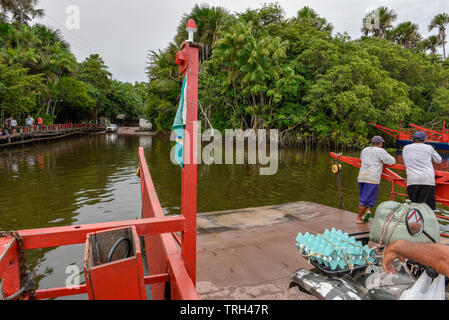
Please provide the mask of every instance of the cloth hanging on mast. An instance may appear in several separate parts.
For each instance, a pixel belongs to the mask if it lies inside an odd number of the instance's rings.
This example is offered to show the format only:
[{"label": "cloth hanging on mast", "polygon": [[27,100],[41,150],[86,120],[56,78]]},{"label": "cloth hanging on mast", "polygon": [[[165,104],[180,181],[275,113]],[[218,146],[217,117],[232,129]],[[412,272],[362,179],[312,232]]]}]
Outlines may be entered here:
[{"label": "cloth hanging on mast", "polygon": [[185,136],[186,115],[187,109],[187,74],[184,78],[181,93],[181,95],[177,112],[173,125],[173,129],[176,133],[175,159],[176,162],[180,165],[183,170],[184,168],[184,158]]}]

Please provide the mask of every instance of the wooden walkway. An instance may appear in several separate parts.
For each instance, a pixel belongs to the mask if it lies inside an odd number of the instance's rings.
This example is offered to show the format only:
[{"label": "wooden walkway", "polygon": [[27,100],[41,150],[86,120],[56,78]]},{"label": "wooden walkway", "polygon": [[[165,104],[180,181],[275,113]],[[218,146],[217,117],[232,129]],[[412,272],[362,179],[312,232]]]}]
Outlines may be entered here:
[{"label": "wooden walkway", "polygon": [[22,127],[17,129],[18,133],[4,136],[0,136],[0,149],[4,148],[33,143],[60,139],[74,135],[80,135],[92,133],[101,132],[105,130],[105,128],[101,126],[91,125],[48,125],[48,126],[29,128],[24,128]]},{"label": "wooden walkway", "polygon": [[290,279],[294,272],[301,268],[307,269],[311,267],[300,255],[296,247],[296,237],[299,232],[320,233],[333,227],[351,233],[369,231],[369,225],[356,225],[356,214],[349,212],[309,202],[296,202],[287,204],[256,208],[199,214],[198,218],[197,289],[202,299],[223,300],[297,300],[314,299],[313,297],[300,293],[297,288],[289,290]]}]

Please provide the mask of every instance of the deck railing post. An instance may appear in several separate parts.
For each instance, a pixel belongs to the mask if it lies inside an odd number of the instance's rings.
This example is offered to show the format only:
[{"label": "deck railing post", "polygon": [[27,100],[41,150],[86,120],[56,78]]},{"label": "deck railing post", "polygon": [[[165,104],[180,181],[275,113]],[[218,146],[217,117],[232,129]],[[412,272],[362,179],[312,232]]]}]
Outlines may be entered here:
[{"label": "deck railing post", "polygon": [[196,254],[197,245],[196,241],[197,215],[197,161],[198,97],[198,73],[199,45],[192,42],[184,42],[181,50],[187,53],[187,68],[183,73],[187,78],[187,90],[186,99],[187,103],[185,133],[184,169],[182,172],[182,181],[181,214],[186,220],[186,229],[181,235],[181,253],[185,263],[186,269],[194,285],[196,286]]}]

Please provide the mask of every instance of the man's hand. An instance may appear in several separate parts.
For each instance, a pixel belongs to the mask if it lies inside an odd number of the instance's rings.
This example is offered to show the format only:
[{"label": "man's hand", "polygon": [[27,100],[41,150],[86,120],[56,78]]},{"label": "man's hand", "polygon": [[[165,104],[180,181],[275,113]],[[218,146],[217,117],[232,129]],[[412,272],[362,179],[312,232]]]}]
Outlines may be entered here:
[{"label": "man's hand", "polygon": [[383,255],[382,264],[384,271],[388,274],[392,273],[395,274],[396,270],[394,266],[393,267],[393,262],[398,258],[401,262],[405,262],[405,257],[401,256],[398,252],[399,247],[402,245],[402,241],[400,240],[391,244],[384,250]]}]

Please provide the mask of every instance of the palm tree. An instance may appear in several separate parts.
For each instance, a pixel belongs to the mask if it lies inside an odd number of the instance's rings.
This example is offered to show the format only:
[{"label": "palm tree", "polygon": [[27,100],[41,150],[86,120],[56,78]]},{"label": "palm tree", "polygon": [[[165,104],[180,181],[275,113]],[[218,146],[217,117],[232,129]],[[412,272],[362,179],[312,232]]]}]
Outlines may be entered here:
[{"label": "palm tree", "polygon": [[12,20],[20,23],[20,25],[26,24],[33,19],[37,17],[44,17],[44,10],[35,8],[39,5],[40,0],[0,0],[1,7],[11,14]]},{"label": "palm tree", "polygon": [[50,27],[40,24],[35,24],[33,27],[37,35],[42,41],[42,45],[45,46],[51,46],[56,44],[60,44],[64,49],[69,50],[70,50],[70,45],[64,38],[60,30],[58,29],[53,29]]},{"label": "palm tree", "polygon": [[438,47],[440,47],[442,45],[442,41],[439,35],[433,35],[423,41],[423,49],[426,50],[431,50],[429,51],[433,54],[436,54]]},{"label": "palm tree", "polygon": [[179,47],[183,41],[187,39],[186,25],[189,19],[194,19],[197,26],[197,32],[195,36],[196,41],[202,43],[204,47],[202,51],[202,61],[207,61],[211,57],[213,45],[218,38],[218,33],[224,24],[226,19],[230,17],[230,14],[228,10],[221,7],[210,7],[209,5],[205,4],[200,5],[196,4],[190,13],[185,13],[180,22],[177,29],[177,34],[175,38],[175,42]]},{"label": "palm tree", "polygon": [[449,16],[447,13],[443,13],[435,16],[428,27],[429,31],[431,31],[436,28],[438,28],[440,37],[442,42],[443,52],[444,59],[446,59],[446,52],[445,48],[446,44],[446,27],[448,26],[449,22]]},{"label": "palm tree", "polygon": [[150,53],[147,55],[148,59],[146,71],[149,80],[151,81],[159,79],[168,79],[176,81],[179,77],[179,71],[178,67],[175,63],[176,52],[177,53],[179,49],[174,43],[170,43],[168,47],[163,51],[159,50],[157,51],[150,50]]},{"label": "palm tree", "polygon": [[362,31],[365,36],[369,36],[370,34],[374,37],[381,39],[386,39],[387,31],[393,28],[392,23],[397,19],[397,15],[395,11],[386,7],[380,7],[370,12],[364,17]]},{"label": "palm tree", "polygon": [[393,31],[393,40],[407,49],[417,48],[418,44],[423,39],[419,32],[419,26],[409,21],[408,22],[404,22],[398,25]]},{"label": "palm tree", "polygon": [[329,24],[326,19],[319,16],[316,12],[316,11],[307,6],[306,6],[299,11],[298,10],[297,16],[297,20],[302,23],[309,24],[315,27],[317,30],[322,31],[327,31],[332,32],[333,28],[333,26],[330,22]]}]

